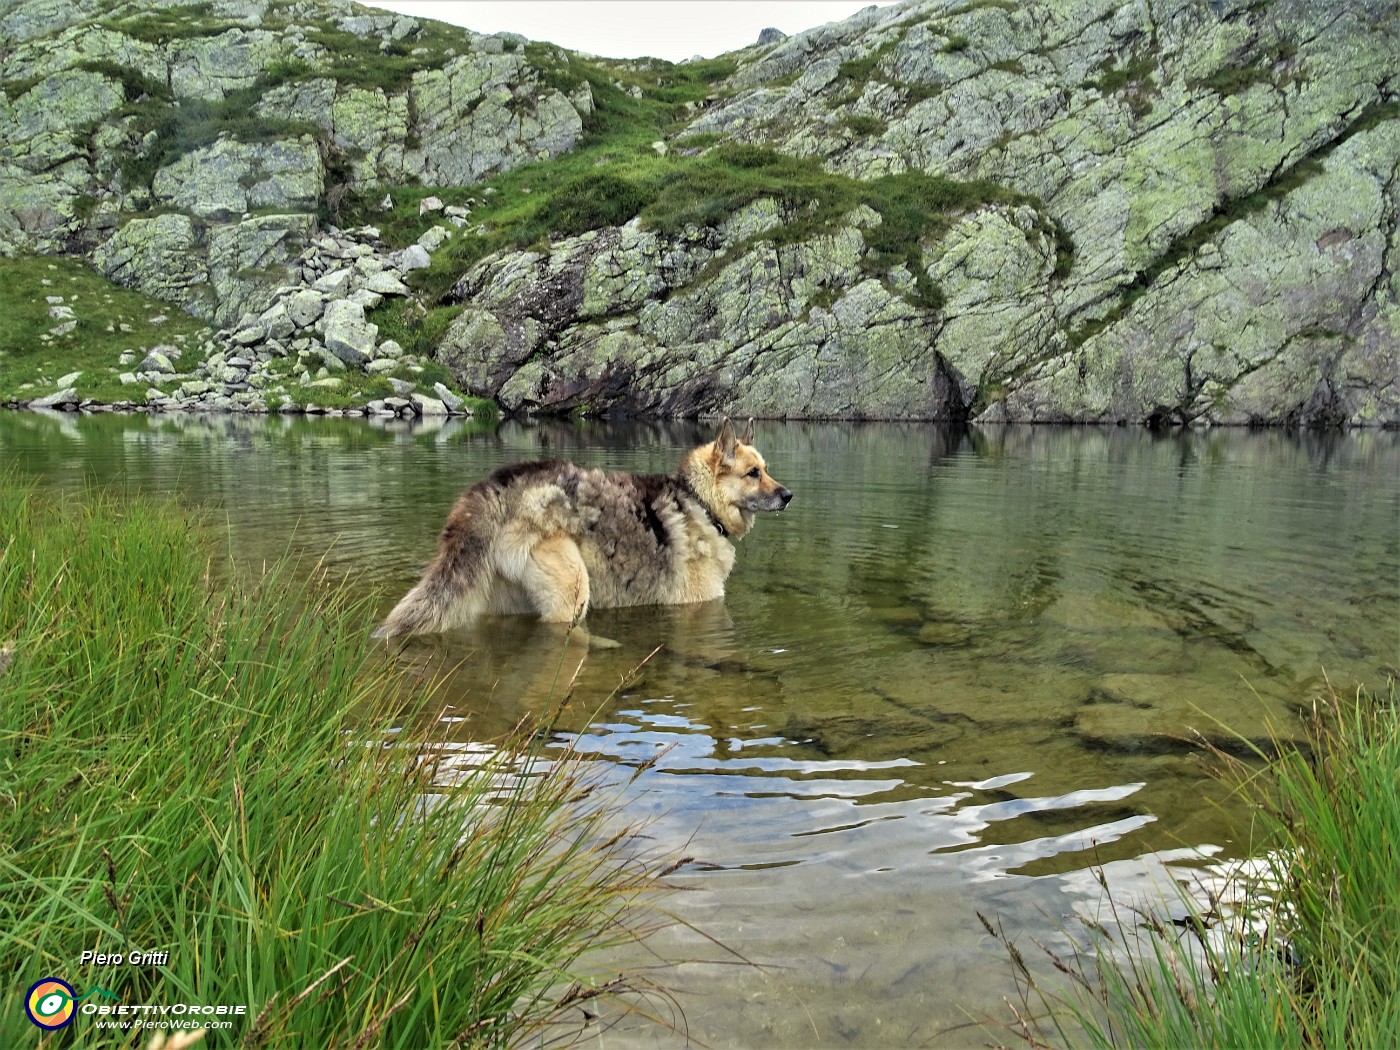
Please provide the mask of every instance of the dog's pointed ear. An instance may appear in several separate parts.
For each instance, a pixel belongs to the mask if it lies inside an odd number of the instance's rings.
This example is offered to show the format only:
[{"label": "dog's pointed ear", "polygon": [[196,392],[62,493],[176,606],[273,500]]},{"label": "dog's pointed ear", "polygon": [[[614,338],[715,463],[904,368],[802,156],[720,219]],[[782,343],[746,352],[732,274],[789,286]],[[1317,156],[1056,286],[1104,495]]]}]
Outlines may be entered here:
[{"label": "dog's pointed ear", "polygon": [[754,418],[749,416],[744,433],[740,440],[741,444],[752,445],[754,433]]},{"label": "dog's pointed ear", "polygon": [[737,443],[733,428],[729,419],[725,417],[720,428],[715,444],[725,462],[729,462],[733,460],[735,454]]}]

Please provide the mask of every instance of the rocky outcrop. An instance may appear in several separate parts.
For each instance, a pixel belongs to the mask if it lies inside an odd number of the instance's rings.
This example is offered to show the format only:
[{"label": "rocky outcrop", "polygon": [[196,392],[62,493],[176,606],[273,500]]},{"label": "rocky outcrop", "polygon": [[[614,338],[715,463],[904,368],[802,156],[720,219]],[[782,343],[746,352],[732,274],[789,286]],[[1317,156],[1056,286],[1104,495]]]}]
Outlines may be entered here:
[{"label": "rocky outcrop", "polygon": [[[408,183],[459,187],[576,149],[590,120],[593,170],[620,185],[642,170],[634,207],[590,221],[616,224],[486,256],[459,277],[446,303],[438,355],[464,389],[519,410],[685,414],[726,411],[773,417],[1400,426],[1400,24],[1393,0],[1134,0],[912,0],[790,36],[775,35],[733,56],[732,74],[679,106],[675,82],[647,63],[624,72],[512,37],[483,35],[330,0],[214,0],[197,8],[20,0],[0,16],[5,88],[0,119],[0,250],[83,250],[112,278],[167,298],[236,334],[277,307],[341,366],[374,368],[382,341],[355,296],[401,294],[377,274],[308,274],[304,262],[347,189]],[[846,186],[834,217],[800,188],[752,192],[688,225],[659,223],[647,208],[672,176],[735,144],[781,153]],[[460,203],[397,261],[397,282],[469,218]],[[618,133],[618,121],[664,102],[681,121],[661,138]],[[861,188],[905,179],[883,211]],[[556,186],[546,167],[520,194]]]},{"label": "rocky outcrop", "polygon": [[276,288],[292,279],[289,265],[305,250],[318,224],[315,216],[308,213],[277,214],[243,218],[235,222],[217,223],[179,212],[130,219],[92,251],[95,268],[112,279],[177,304],[195,315],[226,325],[247,312],[259,312],[270,303]]},{"label": "rocky outcrop", "polygon": [[270,89],[259,103],[257,112],[309,122],[325,130],[335,148],[348,158],[354,180],[363,183],[446,185],[471,185],[486,176],[570,150],[583,132],[583,117],[593,109],[587,86],[568,95],[541,84],[540,73],[519,54],[503,52],[500,38],[463,34],[478,50],[414,75],[408,89],[401,93],[339,85],[333,78],[318,78]]},{"label": "rocky outcrop", "polygon": [[[89,249],[113,277],[221,323],[264,306],[328,196],[339,187],[376,183],[463,184],[572,149],[592,108],[592,94],[583,79],[563,90],[550,85],[551,76],[507,39],[371,11],[344,0],[297,0],[291,4],[221,0],[182,8],[110,1],[55,5],[48,0],[19,0],[0,20],[5,95],[0,102],[0,253]],[[545,48],[541,60],[567,65],[567,55]]]},{"label": "rocky outcrop", "polygon": [[[1400,122],[1389,121],[1353,136],[1327,156],[1316,174],[1163,269],[1109,325],[1064,318],[1056,291],[1056,252],[1033,208],[997,205],[969,212],[924,247],[923,261],[945,298],[936,312],[910,303],[908,272],[871,272],[872,254],[860,231],[880,219],[862,208],[832,233],[782,247],[754,238],[744,221],[671,239],[629,225],[554,243],[548,254],[510,254],[485,261],[459,281],[454,294],[465,306],[438,352],[466,389],[500,400],[507,408],[684,414],[725,411],[775,417],[1254,424],[1276,422],[1315,426],[1400,422],[1400,318],[1393,270],[1397,208],[1394,174],[1400,151]],[[748,210],[785,222],[771,199]]]},{"label": "rocky outcrop", "polygon": [[[149,392],[147,402],[158,408],[293,411],[298,407],[281,386],[292,381],[305,390],[349,391],[357,376],[423,372],[423,364],[393,339],[381,339],[378,327],[364,315],[389,297],[408,297],[399,255],[381,246],[376,228],[334,230],[315,236],[293,265],[294,282],[278,288],[263,311],[244,314],[202,347],[205,356],[187,377],[138,370],[131,379],[134,384],[180,385],[169,395],[158,389]],[[460,397],[438,384],[433,398],[419,390],[416,380],[389,379],[395,398],[369,400],[362,411],[371,415],[429,415],[470,414]]]},{"label": "rocky outcrop", "polygon": [[466,389],[494,397],[510,410],[615,411],[686,415],[724,411],[768,417],[965,419],[973,390],[932,347],[933,318],[861,268],[868,253],[860,228],[881,221],[871,209],[860,206],[833,230],[806,242],[780,246],[751,239],[755,230],[786,219],[776,202],[764,198],[721,228],[671,238],[641,230],[635,223],[556,243],[549,254],[512,254],[486,260],[463,277],[453,294],[467,305],[444,337],[437,353]]},{"label": "rocky outcrop", "polygon": [[[98,122],[121,106],[123,95],[120,87],[101,74],[79,70],[39,77],[25,92],[0,102],[0,140],[5,144],[0,153],[0,250],[22,246],[56,246],[55,234],[74,229],[77,220],[78,200],[91,189],[92,173],[85,157],[76,149],[72,141],[75,129]],[[38,241],[30,241],[31,234],[38,234]]]},{"label": "rocky outcrop", "polygon": [[820,158],[829,169],[862,177],[913,169],[961,179],[992,179],[1038,198],[1075,242],[1074,266],[1061,281],[995,215],[964,222],[930,252],[930,273],[948,293],[932,346],[977,389],[973,412],[985,420],[1400,423],[1400,286],[1395,275],[1400,153],[1400,28],[1393,3],[1324,4],[1307,1],[1120,4],[1101,0],[1015,5],[977,0],[950,8],[926,3],[871,11],[751,54],[733,80],[748,89],[707,109],[688,129]]},{"label": "rocky outcrop", "polygon": [[1112,323],[1077,346],[1052,347],[1029,361],[986,416],[1010,419],[1162,419],[1179,422],[1261,423],[1275,421],[1325,426],[1400,422],[1400,283],[1394,273],[1400,200],[1396,193],[1397,160],[1400,156],[1400,119],[1349,138],[1327,157],[1318,173],[1255,214],[1232,223],[1194,251],[1166,265]]},{"label": "rocky outcrop", "polygon": [[252,210],[269,209],[280,211],[314,211],[323,189],[324,169],[316,143],[307,135],[297,140],[266,143],[243,143],[223,139],[205,148],[193,151],[156,172],[151,186],[152,196],[157,206],[172,206],[204,219],[229,220]]},{"label": "rocky outcrop", "polygon": [[[878,9],[744,53],[731,97],[717,99],[680,134],[771,146],[859,179],[910,171],[963,180],[996,180],[1040,203],[1036,209],[992,203],[969,209],[921,243],[920,266],[943,300],[935,309],[909,293],[914,273],[879,263],[858,236],[859,216],[834,235],[779,247],[714,228],[661,244],[629,228],[552,244],[549,253],[489,260],[457,285],[466,306],[441,351],[463,383],[512,407],[674,412],[729,410],[776,416],[1178,423],[1400,424],[1400,280],[1395,276],[1400,212],[1400,27],[1391,4],[1324,5],[1310,2],[1121,4],[1100,0],[1022,5],[976,0],[965,5],[917,4]],[[1068,268],[1044,235],[1049,217],[1075,244]],[[663,276],[656,259],[678,251],[700,264]]]}]

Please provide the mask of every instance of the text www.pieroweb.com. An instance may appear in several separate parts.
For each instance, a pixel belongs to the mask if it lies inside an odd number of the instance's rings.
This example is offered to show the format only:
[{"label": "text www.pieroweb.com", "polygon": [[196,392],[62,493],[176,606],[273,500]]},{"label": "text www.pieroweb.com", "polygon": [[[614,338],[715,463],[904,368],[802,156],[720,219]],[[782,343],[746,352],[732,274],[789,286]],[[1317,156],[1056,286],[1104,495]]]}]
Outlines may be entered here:
[{"label": "text www.pieroweb.com", "polygon": [[195,1030],[228,1030],[234,1027],[233,1017],[246,1014],[246,1005],[199,1005],[179,1003],[170,1005],[142,1004],[105,1005],[89,1004],[80,1011],[94,1016],[94,1028],[126,1031]]}]

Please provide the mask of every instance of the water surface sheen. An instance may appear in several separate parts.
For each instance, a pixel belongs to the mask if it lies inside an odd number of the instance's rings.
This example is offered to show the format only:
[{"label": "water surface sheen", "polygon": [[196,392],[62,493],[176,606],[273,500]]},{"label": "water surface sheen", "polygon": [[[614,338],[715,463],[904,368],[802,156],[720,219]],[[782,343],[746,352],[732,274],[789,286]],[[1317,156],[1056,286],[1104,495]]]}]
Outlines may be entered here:
[{"label": "water surface sheen", "polygon": [[[1297,712],[1328,678],[1342,687],[1381,682],[1400,657],[1400,437],[1392,433],[1317,436],[1217,431],[1158,437],[1136,430],[1024,428],[954,432],[926,426],[759,424],[756,441],[775,476],[797,496],[786,514],[763,517],[743,543],[725,601],[693,609],[595,610],[589,627],[618,645],[589,654],[561,719],[564,741],[629,766],[656,760],[627,792],[627,816],[650,819],[657,846],[692,856],[666,906],[707,936],[680,927],[650,942],[670,963],[655,974],[677,997],[656,1007],[710,1046],[981,1045],[988,1035],[963,1023],[1000,1011],[1009,969],[980,929],[975,909],[1042,938],[1094,889],[1089,866],[1210,843],[1229,853],[1228,803],[1202,774],[1191,734],[1294,732]],[[356,587],[379,588],[384,612],[414,580],[459,489],[503,463],[549,455],[621,470],[666,471],[708,432],[697,426],[559,424],[396,430],[349,420],[95,417],[0,413],[0,460],[46,489],[96,484],[205,505],[227,527],[235,557],[251,562],[289,550],[322,555]],[[443,694],[462,740],[490,738],[548,707],[561,652],[552,630],[518,617],[410,644],[402,659],[428,670],[459,665]],[[629,1022],[602,1039],[608,1046],[668,1043],[664,1034]]]}]

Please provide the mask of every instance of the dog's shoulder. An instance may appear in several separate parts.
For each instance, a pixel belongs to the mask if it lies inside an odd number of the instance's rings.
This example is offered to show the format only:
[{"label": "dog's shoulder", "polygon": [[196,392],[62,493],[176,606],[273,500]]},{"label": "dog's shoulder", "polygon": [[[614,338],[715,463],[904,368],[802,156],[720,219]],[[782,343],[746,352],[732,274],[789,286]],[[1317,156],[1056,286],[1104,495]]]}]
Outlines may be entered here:
[{"label": "dog's shoulder", "polygon": [[607,475],[608,480],[624,498],[634,502],[652,504],[677,498],[681,483],[673,476],[661,474],[639,474],[628,472],[615,472]]},{"label": "dog's shoulder", "polygon": [[673,474],[649,474],[613,473],[606,475],[606,485],[613,504],[611,517],[621,522],[638,525],[661,549],[686,544],[695,529],[701,537],[724,532],[716,529],[714,521],[701,500],[683,478]]},{"label": "dog's shoulder", "polygon": [[628,517],[639,522],[658,547],[667,548],[674,542],[675,520],[683,506],[679,481],[670,475],[618,473],[609,475],[609,480],[630,512]]}]

